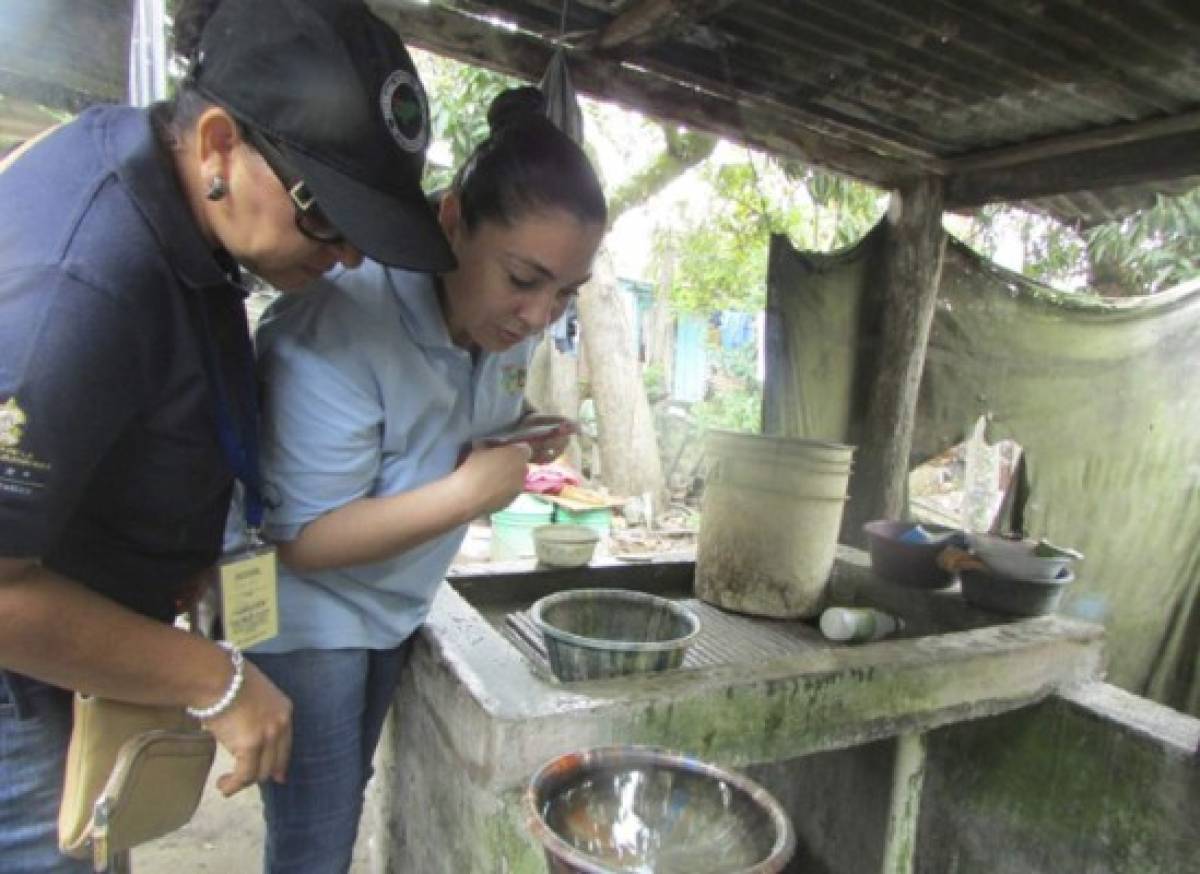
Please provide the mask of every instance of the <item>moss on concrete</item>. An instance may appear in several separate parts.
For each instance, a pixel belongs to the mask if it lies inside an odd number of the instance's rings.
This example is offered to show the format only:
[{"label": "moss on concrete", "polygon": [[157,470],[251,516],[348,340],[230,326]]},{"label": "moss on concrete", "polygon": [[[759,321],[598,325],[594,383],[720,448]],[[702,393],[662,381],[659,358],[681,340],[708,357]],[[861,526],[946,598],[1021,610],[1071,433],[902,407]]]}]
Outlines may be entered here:
[{"label": "moss on concrete", "polygon": [[545,874],[546,866],[541,848],[535,844],[526,831],[521,804],[522,790],[502,794],[497,813],[485,820],[476,853],[479,863],[471,870],[511,874]]},{"label": "moss on concrete", "polygon": [[747,762],[772,760],[789,747],[820,747],[850,724],[869,725],[869,720],[890,713],[901,714],[933,697],[925,682],[875,682],[875,669],[867,668],[842,673],[791,678],[727,689],[717,696],[667,700],[649,703],[620,734],[630,741],[668,746],[718,760]]},{"label": "moss on concrete", "polygon": [[1077,871],[1164,874],[1195,870],[1200,834],[1193,815],[1200,801],[1200,774],[1194,764],[1184,762],[1151,743],[1058,699],[1022,712],[936,733],[929,796],[924,803],[922,837],[923,871],[984,870],[999,872]]}]

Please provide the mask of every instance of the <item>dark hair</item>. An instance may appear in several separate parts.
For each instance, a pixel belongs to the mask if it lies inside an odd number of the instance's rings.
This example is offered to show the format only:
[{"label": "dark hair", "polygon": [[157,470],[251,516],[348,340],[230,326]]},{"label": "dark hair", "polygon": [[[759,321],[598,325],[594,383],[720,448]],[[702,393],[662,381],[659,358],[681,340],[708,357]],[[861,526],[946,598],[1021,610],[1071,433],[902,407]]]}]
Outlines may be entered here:
[{"label": "dark hair", "polygon": [[222,0],[177,0],[172,21],[172,51],[189,72],[178,85],[174,96],[153,108],[152,117],[160,137],[166,142],[177,142],[211,103],[195,90],[190,72],[196,63],[202,34],[205,26]]},{"label": "dark hair", "polygon": [[190,64],[196,59],[204,27],[222,0],[176,0],[172,32],[174,53]]},{"label": "dark hair", "polygon": [[488,111],[489,137],[478,145],[456,175],[450,188],[460,196],[462,216],[468,230],[474,230],[483,220],[511,224],[529,212],[548,207],[561,208],[585,222],[607,223],[607,206],[597,175],[582,148],[549,120],[545,113],[545,100],[538,88],[526,86],[504,91],[494,99]]}]

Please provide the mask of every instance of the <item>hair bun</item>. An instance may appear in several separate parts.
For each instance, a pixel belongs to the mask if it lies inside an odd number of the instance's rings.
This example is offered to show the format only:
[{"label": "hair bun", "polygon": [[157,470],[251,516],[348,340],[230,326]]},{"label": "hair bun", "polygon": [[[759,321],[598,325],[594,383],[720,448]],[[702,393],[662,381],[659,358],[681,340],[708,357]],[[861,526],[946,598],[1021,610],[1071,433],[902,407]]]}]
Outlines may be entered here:
[{"label": "hair bun", "polygon": [[534,86],[523,86],[502,91],[492,102],[487,113],[487,119],[490,131],[494,135],[506,128],[520,124],[531,117],[546,118],[547,101],[541,90]]}]

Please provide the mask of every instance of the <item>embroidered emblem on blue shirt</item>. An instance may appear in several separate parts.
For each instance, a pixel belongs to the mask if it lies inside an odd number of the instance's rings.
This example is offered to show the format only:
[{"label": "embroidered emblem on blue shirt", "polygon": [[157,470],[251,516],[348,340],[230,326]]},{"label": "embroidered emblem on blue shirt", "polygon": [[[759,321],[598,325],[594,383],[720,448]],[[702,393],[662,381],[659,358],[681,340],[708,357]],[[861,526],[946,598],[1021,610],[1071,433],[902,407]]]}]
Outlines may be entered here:
[{"label": "embroidered emblem on blue shirt", "polygon": [[508,365],[503,367],[501,378],[501,384],[504,391],[510,394],[515,394],[522,393],[526,384],[527,370],[525,367],[516,365]]}]

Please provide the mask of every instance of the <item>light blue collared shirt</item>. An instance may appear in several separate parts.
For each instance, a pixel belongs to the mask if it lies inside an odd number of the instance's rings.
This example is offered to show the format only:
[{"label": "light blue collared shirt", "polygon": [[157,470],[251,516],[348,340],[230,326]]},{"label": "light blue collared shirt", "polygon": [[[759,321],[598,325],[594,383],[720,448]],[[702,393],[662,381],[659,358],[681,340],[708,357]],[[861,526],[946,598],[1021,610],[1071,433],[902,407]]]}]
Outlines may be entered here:
[{"label": "light blue collared shirt", "polygon": [[[355,270],[332,273],[302,293],[280,297],[266,313],[256,335],[260,377],[263,387],[262,472],[268,509],[263,532],[271,540],[292,540],[308,522],[359,498],[402,493],[447,476],[455,467],[461,450],[475,439],[513,425],[521,415],[526,370],[535,341],[530,339],[500,354],[480,353],[477,360],[450,340],[431,277],[367,262]],[[299,575],[279,567],[280,634],[254,651],[283,652],[306,648],[392,648],[404,640],[424,621],[435,593],[465,535],[464,526],[381,562]]]}]

